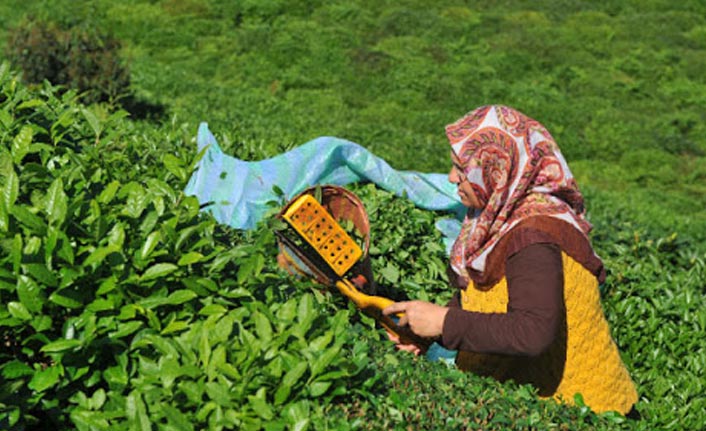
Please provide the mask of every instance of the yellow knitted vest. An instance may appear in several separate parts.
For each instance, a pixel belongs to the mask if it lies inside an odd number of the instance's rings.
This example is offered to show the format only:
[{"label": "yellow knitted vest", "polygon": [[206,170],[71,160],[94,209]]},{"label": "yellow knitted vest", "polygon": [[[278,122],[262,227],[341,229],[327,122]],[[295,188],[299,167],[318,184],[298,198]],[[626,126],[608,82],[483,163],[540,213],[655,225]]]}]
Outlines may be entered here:
[{"label": "yellow knitted vest", "polygon": [[[502,381],[511,379],[519,383],[529,383],[537,387],[541,396],[573,404],[575,393],[580,393],[585,403],[595,412],[616,411],[626,414],[638,399],[634,383],[620,357],[617,347],[611,337],[609,327],[601,307],[597,280],[594,275],[567,255],[562,253],[564,276],[564,302],[566,313],[558,337],[545,352],[536,358],[458,352],[457,363],[459,368],[480,374],[492,376]],[[461,303],[464,310],[486,313],[507,313],[508,293],[506,279],[504,278],[487,291],[480,290],[471,282],[461,296]]]}]

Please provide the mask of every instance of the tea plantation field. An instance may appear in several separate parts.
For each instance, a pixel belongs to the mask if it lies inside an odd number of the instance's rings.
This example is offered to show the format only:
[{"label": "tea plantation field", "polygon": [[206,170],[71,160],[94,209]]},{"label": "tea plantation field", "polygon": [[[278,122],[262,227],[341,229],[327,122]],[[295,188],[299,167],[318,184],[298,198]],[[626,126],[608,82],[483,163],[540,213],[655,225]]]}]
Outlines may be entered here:
[{"label": "tea plantation field", "polygon": [[[82,2],[5,0],[0,9],[0,429],[163,430],[340,430],[421,429],[700,430],[706,426],[706,342],[706,32],[706,5],[701,1],[632,0],[588,2],[561,0],[476,2],[444,1],[124,0]],[[198,159],[195,138],[199,122],[206,121],[226,153],[247,160],[262,160],[321,136],[338,136],[363,145],[398,169],[445,173],[449,166],[444,126],[477,106],[491,103],[510,104],[542,122],[554,135],[586,196],[593,241],[609,272],[601,296],[616,341],[638,389],[640,421],[613,414],[596,415],[580,404],[570,407],[539,399],[529,385],[503,384],[395,351],[378,326],[337,296],[308,281],[295,279],[276,268],[277,245],[267,220],[248,232],[217,224],[184,189]],[[373,268],[379,283],[397,295],[443,302],[452,295],[445,278],[446,255],[434,222],[445,214],[425,211],[368,183],[350,186],[362,198],[371,217]],[[95,104],[77,91],[48,82],[31,83],[21,65],[31,52],[65,52],[67,64],[95,53],[80,33],[114,35],[130,84]],[[47,45],[37,31],[24,40],[28,50],[17,50],[16,31],[44,21],[73,36],[73,51]]]}]

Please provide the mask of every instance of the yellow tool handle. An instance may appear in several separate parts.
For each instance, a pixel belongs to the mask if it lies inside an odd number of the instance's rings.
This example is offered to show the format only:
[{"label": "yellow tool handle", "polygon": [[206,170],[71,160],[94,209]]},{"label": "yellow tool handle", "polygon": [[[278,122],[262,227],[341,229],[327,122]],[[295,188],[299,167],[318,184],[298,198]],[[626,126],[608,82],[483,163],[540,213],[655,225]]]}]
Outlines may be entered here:
[{"label": "yellow tool handle", "polygon": [[[348,280],[344,279],[339,279],[335,284],[339,291],[353,301],[357,307],[380,322],[384,328],[393,334],[399,337],[400,341],[406,344],[413,343],[420,347],[425,352],[432,342],[415,334],[408,328],[398,326],[390,316],[382,314],[383,309],[394,303],[391,299],[378,296],[367,295],[361,292]],[[398,313],[398,318],[402,315]]]}]

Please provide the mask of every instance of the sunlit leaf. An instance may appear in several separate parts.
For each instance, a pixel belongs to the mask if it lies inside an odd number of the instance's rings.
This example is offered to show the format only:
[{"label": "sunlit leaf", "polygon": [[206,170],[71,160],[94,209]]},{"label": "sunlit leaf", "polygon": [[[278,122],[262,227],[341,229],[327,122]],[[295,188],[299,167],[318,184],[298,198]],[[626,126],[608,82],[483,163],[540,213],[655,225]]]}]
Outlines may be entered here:
[{"label": "sunlit leaf", "polygon": [[201,253],[197,252],[188,252],[180,257],[178,264],[180,266],[185,266],[200,262],[204,257]]},{"label": "sunlit leaf", "polygon": [[164,412],[168,422],[175,429],[182,431],[191,431],[195,429],[192,423],[189,415],[183,413],[177,409],[168,404],[161,405],[161,407]]},{"label": "sunlit leaf", "polygon": [[47,353],[56,353],[74,349],[82,344],[81,340],[71,339],[59,339],[43,346],[40,351]]},{"label": "sunlit leaf", "polygon": [[27,376],[33,375],[34,371],[30,366],[25,363],[18,360],[12,360],[2,365],[0,374],[6,379],[14,379]]},{"label": "sunlit leaf", "polygon": [[166,154],[163,159],[163,162],[168,171],[175,175],[179,180],[184,181],[187,179],[187,172],[184,165],[184,162],[180,159],[171,154]]},{"label": "sunlit leaf", "polygon": [[191,300],[199,296],[191,290],[187,289],[181,289],[183,290],[178,290],[171,293],[166,299],[166,303],[173,305],[177,305],[182,304]]},{"label": "sunlit leaf", "polygon": [[100,135],[102,131],[102,125],[96,114],[89,109],[82,109],[81,111],[96,137]]},{"label": "sunlit leaf", "polygon": [[11,149],[13,160],[15,164],[20,165],[23,159],[28,152],[33,138],[34,133],[32,128],[28,126],[24,126],[12,141]]},{"label": "sunlit leaf", "polygon": [[272,337],[272,328],[269,320],[262,314],[256,311],[252,316],[255,323],[255,329],[258,336],[264,341],[269,341]]},{"label": "sunlit leaf", "polygon": [[91,266],[102,263],[105,258],[111,254],[119,251],[120,247],[115,244],[110,244],[103,247],[99,247],[94,250],[83,262],[83,266]]},{"label": "sunlit leaf", "polygon": [[129,421],[130,429],[142,431],[149,431],[152,429],[151,424],[141,393],[134,389],[126,398],[125,411]]},{"label": "sunlit leaf", "polygon": [[80,297],[80,293],[69,289],[64,289],[62,290],[53,292],[49,297],[49,301],[67,308],[71,308],[73,309],[80,308],[84,305]]},{"label": "sunlit leaf", "polygon": [[155,231],[148,234],[140,250],[140,255],[141,259],[146,259],[152,252],[159,243],[161,239],[161,235],[160,231]]},{"label": "sunlit leaf", "polygon": [[185,321],[173,321],[168,324],[160,333],[163,335],[175,332],[178,332],[188,328],[189,326],[189,322]]},{"label": "sunlit leaf", "polygon": [[20,275],[17,280],[17,292],[21,303],[25,306],[27,310],[33,313],[37,313],[41,311],[43,305],[46,299],[44,292],[33,279],[24,275]]},{"label": "sunlit leaf", "polygon": [[11,164],[5,164],[4,172],[0,173],[0,178],[3,180],[2,197],[4,201],[6,210],[10,211],[17,198],[19,191],[19,179]]},{"label": "sunlit leaf", "polygon": [[275,394],[274,401],[276,406],[282,404],[289,396],[294,386],[303,376],[307,369],[307,362],[299,362],[285,374]]},{"label": "sunlit leaf", "polygon": [[14,317],[21,320],[29,320],[33,317],[28,310],[23,304],[19,302],[12,301],[7,304],[7,308],[10,314]]},{"label": "sunlit leaf", "polygon": [[121,323],[116,331],[109,334],[111,338],[116,339],[124,337],[133,333],[143,326],[143,323],[140,321],[128,321],[130,322]]},{"label": "sunlit leaf", "polygon": [[36,371],[30,382],[28,383],[28,387],[33,390],[38,392],[42,392],[56,385],[63,374],[63,368],[59,365],[53,365],[41,370]]},{"label": "sunlit leaf", "polygon": [[101,192],[97,199],[101,204],[107,204],[111,202],[114,197],[120,186],[120,181],[114,180],[105,187]]},{"label": "sunlit leaf", "polygon": [[178,266],[170,263],[158,263],[148,268],[141,277],[141,281],[146,281],[164,277],[172,273],[178,269]]},{"label": "sunlit leaf", "polygon": [[62,179],[58,178],[52,182],[47,192],[45,203],[46,207],[45,207],[49,222],[55,225],[61,225],[66,217],[67,211],[67,196],[64,191],[64,187]]}]

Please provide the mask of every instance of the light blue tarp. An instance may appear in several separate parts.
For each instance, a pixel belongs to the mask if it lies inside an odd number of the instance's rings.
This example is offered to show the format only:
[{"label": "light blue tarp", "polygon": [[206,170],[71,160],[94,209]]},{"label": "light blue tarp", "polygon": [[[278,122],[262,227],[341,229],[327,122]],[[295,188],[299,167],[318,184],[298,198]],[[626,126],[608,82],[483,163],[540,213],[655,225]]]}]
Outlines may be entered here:
[{"label": "light blue tarp", "polygon": [[[432,210],[448,211],[450,217],[440,219],[435,226],[444,234],[447,253],[453,240],[459,233],[461,219],[466,210],[461,203],[456,192],[456,186],[448,182],[446,174],[397,171],[386,162],[358,144],[335,137],[319,137],[283,154],[260,161],[246,161],[224,154],[206,123],[201,123],[197,135],[198,152],[206,149],[185,189],[185,194],[196,196],[202,205],[207,204],[204,210],[210,212],[217,221],[237,229],[253,229],[269,209],[268,202],[279,199],[272,187],[276,186],[284,192],[287,200],[308,187],[319,184],[330,184],[342,186],[357,182],[371,182],[386,190],[409,199],[420,208]],[[428,358],[452,363],[455,352],[448,351],[435,344],[427,353]]]},{"label": "light blue tarp", "polygon": [[417,206],[424,209],[447,211],[453,219],[440,220],[436,227],[448,238],[454,238],[458,232],[458,221],[466,211],[458,197],[455,186],[447,181],[447,174],[397,171],[386,162],[358,144],[335,137],[319,137],[278,156],[260,161],[246,161],[224,154],[206,123],[201,123],[198,131],[197,144],[199,152],[208,146],[185,189],[186,194],[196,196],[201,204],[211,203],[204,209],[213,214],[217,221],[238,229],[253,229],[268,210],[267,203],[278,198],[272,187],[278,186],[289,199],[308,187],[319,184],[330,184],[343,186],[351,183],[369,181],[386,190],[409,199]]}]

